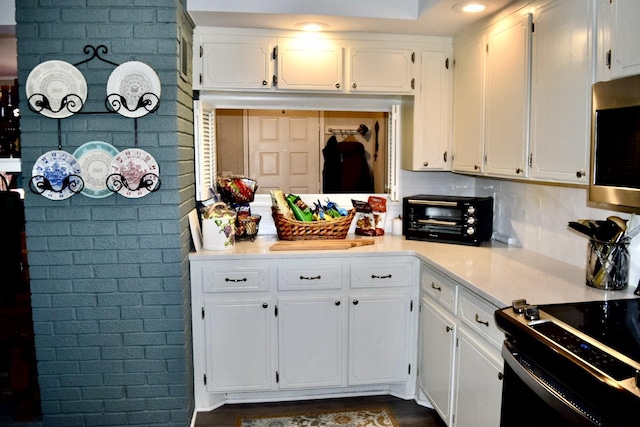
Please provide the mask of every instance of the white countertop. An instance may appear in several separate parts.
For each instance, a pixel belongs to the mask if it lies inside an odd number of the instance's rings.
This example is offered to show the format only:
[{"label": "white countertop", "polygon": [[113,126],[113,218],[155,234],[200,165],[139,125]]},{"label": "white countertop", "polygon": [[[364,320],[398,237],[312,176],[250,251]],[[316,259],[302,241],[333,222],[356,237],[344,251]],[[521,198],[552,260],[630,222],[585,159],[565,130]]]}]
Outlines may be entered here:
[{"label": "white countertop", "polygon": [[[618,291],[605,291],[586,286],[585,270],[521,248],[510,247],[498,242],[485,243],[479,247],[408,240],[400,236],[385,235],[380,237],[375,237],[374,245],[360,246],[345,250],[316,250],[270,251],[269,247],[278,240],[276,236],[259,236],[254,242],[246,241],[239,241],[230,249],[219,251],[204,251],[190,254],[190,260],[251,259],[262,259],[270,257],[291,258],[318,257],[370,256],[373,252],[376,256],[392,255],[413,255],[455,280],[495,305],[499,307],[511,305],[512,300],[524,298],[531,304],[544,304],[627,298],[633,298],[635,288]],[[360,238],[350,234],[349,238]]]}]

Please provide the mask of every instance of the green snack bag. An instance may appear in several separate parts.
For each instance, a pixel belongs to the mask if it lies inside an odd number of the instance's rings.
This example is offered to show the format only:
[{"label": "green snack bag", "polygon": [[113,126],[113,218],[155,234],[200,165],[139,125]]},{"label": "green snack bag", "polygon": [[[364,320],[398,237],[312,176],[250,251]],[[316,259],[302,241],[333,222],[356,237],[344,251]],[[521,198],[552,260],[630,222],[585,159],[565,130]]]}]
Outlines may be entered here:
[{"label": "green snack bag", "polygon": [[287,202],[293,211],[295,216],[297,220],[308,222],[312,221],[313,217],[313,212],[305,202],[297,195],[290,194],[286,196]]}]

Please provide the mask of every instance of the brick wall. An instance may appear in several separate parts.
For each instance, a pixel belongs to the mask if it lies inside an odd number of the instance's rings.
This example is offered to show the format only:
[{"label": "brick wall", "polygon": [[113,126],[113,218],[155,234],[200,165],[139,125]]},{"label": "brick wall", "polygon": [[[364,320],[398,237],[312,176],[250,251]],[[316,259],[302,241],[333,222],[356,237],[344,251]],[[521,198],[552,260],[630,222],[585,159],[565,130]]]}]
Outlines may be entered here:
[{"label": "brick wall", "polygon": [[[187,214],[193,206],[193,144],[190,82],[179,72],[178,33],[191,42],[191,28],[184,11],[184,0],[21,0],[16,2],[19,80],[23,86],[31,69],[43,61],[60,60],[75,64],[87,58],[83,51],[84,45],[105,45],[109,52],[102,57],[118,64],[133,60],[145,62],[157,71],[163,85],[159,111],[138,119],[138,146],[153,155],[160,166],[161,190],[138,199],[129,199],[117,194],[96,200],[79,194],[62,201],[52,201],[26,190],[25,209],[39,382],[44,426],[144,425],[187,426],[193,410],[189,303],[188,254],[190,247]],[[61,148],[71,153],[86,141],[107,141],[120,150],[134,147],[134,120],[115,114],[79,114],[60,120]],[[35,160],[44,153],[58,148],[58,121],[33,113],[27,108],[24,85],[21,89],[23,176],[27,184]],[[96,60],[77,66],[87,80],[89,95],[82,112],[105,112],[106,81],[115,66]]]}]

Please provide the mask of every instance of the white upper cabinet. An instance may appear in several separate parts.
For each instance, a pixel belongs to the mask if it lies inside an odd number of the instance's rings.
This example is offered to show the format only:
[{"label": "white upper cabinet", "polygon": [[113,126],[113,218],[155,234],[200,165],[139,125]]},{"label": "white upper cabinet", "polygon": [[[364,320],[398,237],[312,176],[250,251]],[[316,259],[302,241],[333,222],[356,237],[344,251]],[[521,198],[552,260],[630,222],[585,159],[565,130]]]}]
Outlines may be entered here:
[{"label": "white upper cabinet", "polygon": [[453,138],[452,147],[453,153],[452,170],[458,172],[480,174],[484,172],[484,79],[485,39],[484,35],[479,35],[458,44],[454,45],[453,114]]},{"label": "white upper cabinet", "polygon": [[493,26],[489,33],[487,43],[486,82],[486,97],[485,101],[486,127],[485,139],[486,149],[486,173],[493,176],[522,177],[526,176],[528,141],[530,63],[531,14],[522,15],[516,15],[501,21]]},{"label": "white upper cabinet", "polygon": [[608,45],[610,50],[605,53],[605,62],[607,58],[610,65],[610,79],[639,74],[640,74],[640,49],[638,49],[637,31],[640,20],[640,3],[636,0],[614,0],[609,2],[611,18],[609,40]]},{"label": "white upper cabinet", "polygon": [[348,85],[347,90],[354,92],[377,93],[413,93],[415,87],[414,68],[416,55],[415,50],[404,47],[406,43],[400,46],[375,41],[377,42],[349,42],[347,67]]},{"label": "white upper cabinet", "polygon": [[593,78],[592,68],[593,60],[592,24],[593,6],[592,1],[576,0],[555,0],[537,9],[534,14],[534,29],[532,47],[532,74],[530,175],[531,179],[588,184],[588,167],[590,139],[591,89]]},{"label": "white upper cabinet", "polygon": [[277,68],[277,88],[284,90],[306,90],[341,91],[343,87],[343,47],[340,41],[321,39],[289,38],[291,39],[279,39],[276,58]]},{"label": "white upper cabinet", "polygon": [[272,88],[273,70],[272,52],[275,45],[275,40],[267,37],[234,37],[216,36],[214,40],[202,42],[199,48],[198,57],[194,63],[194,88],[199,89],[207,88],[230,89],[268,89]]},{"label": "white upper cabinet", "polygon": [[451,74],[451,46],[423,47],[419,52],[420,75],[414,103],[413,137],[403,139],[402,165],[404,169],[416,171],[431,170],[451,170],[450,154],[451,150]]}]

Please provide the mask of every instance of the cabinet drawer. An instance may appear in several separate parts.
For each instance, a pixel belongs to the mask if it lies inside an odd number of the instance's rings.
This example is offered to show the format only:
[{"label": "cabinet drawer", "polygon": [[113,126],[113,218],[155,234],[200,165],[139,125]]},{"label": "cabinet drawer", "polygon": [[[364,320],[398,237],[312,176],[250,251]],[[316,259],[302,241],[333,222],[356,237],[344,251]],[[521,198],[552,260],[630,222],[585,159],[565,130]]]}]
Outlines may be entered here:
[{"label": "cabinet drawer", "polygon": [[474,295],[465,289],[460,290],[458,314],[464,323],[479,334],[490,343],[497,348],[501,347],[504,340],[504,335],[497,327],[495,322],[494,313],[497,308],[489,303]]},{"label": "cabinet drawer", "polygon": [[457,292],[458,288],[457,284],[423,265],[421,268],[421,287],[423,292],[455,314],[457,306]]},{"label": "cabinet drawer", "polygon": [[257,267],[236,268],[206,267],[202,269],[202,280],[203,292],[244,292],[269,291],[269,269],[266,265]]},{"label": "cabinet drawer", "polygon": [[357,288],[380,287],[391,287],[412,286],[414,262],[408,261],[393,261],[393,257],[384,259],[374,260],[366,263],[354,264],[351,265],[351,288]]},{"label": "cabinet drawer", "polygon": [[341,289],[343,282],[343,266],[339,264],[324,264],[316,262],[312,264],[304,264],[297,266],[278,266],[278,290],[293,290],[316,289]]}]

